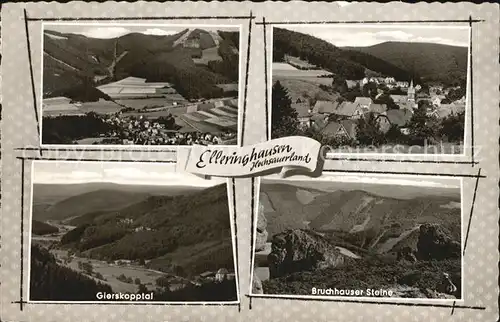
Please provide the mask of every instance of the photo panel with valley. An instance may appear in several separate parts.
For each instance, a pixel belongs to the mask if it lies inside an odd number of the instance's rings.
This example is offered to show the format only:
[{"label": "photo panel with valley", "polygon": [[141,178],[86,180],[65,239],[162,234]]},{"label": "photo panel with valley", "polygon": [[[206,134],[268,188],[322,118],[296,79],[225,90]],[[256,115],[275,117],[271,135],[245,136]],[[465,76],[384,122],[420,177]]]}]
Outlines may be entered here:
[{"label": "photo panel with valley", "polygon": [[32,171],[32,205],[30,246],[29,289],[28,302],[82,302],[86,303],[119,302],[125,304],[132,302],[199,303],[239,303],[236,270],[234,226],[233,222],[234,210],[230,209],[228,199],[228,187],[225,179],[206,179],[183,172],[177,172],[173,164],[154,164],[99,162],[58,162],[34,161]]},{"label": "photo panel with valley", "polygon": [[81,23],[77,24],[43,23],[42,104],[42,126],[41,145],[115,145],[119,146],[136,145],[237,145],[239,124],[240,48],[240,25],[201,25],[97,24]]},{"label": "photo panel with valley", "polygon": [[293,25],[277,26],[272,27],[272,58],[270,90],[272,96],[270,100],[271,121],[270,128],[272,138],[301,135],[313,138],[332,149],[332,153],[342,154],[465,155],[466,129],[468,109],[468,91],[470,29],[467,25],[445,26],[386,24]]},{"label": "photo panel with valley", "polygon": [[261,180],[256,222],[251,293],[261,297],[330,298],[375,298],[441,300],[454,300],[463,299],[462,230],[462,179],[450,178],[422,178],[406,176],[330,175],[325,174],[315,179],[303,176],[295,176],[285,179],[270,176]]}]

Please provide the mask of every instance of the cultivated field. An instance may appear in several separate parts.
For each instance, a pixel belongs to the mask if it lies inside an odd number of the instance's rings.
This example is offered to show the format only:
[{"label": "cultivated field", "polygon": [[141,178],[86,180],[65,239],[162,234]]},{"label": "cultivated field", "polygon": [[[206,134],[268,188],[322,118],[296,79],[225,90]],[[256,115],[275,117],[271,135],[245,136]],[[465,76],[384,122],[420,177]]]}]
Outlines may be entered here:
[{"label": "cultivated field", "polygon": [[222,61],[222,57],[218,55],[218,48],[216,47],[212,47],[214,48],[210,48],[202,50],[202,58],[193,58],[193,62],[196,64],[200,64],[207,65],[209,61]]},{"label": "cultivated field", "polygon": [[275,62],[273,62],[272,65],[272,70],[275,71],[289,71],[293,70],[298,71],[299,69],[287,63]]},{"label": "cultivated field", "polygon": [[[99,281],[110,285],[115,292],[137,292],[138,288],[138,285],[122,282],[116,278],[122,274],[133,279],[139,278],[142,284],[143,284],[150,290],[156,289],[155,283],[158,278],[165,275],[164,273],[157,271],[147,269],[143,267],[135,266],[120,266],[102,261],[92,259],[75,257],[66,266],[85,275],[85,273],[78,267],[78,262],[87,262],[91,263],[94,272],[101,274],[106,281],[95,279]],[[61,250],[53,250],[52,253],[59,259],[64,260],[67,256],[67,251]]]},{"label": "cultivated field", "polygon": [[293,65],[297,66],[300,68],[316,68],[318,67],[314,65],[309,63],[309,62],[299,59],[301,58],[291,56],[287,56],[287,60]]},{"label": "cultivated field", "polygon": [[296,78],[311,77],[316,77],[328,75],[332,75],[332,73],[321,69],[317,70],[301,70],[294,67],[288,64],[284,63],[273,63],[272,68],[272,72],[273,76],[290,77]]},{"label": "cultivated field", "polygon": [[120,111],[123,108],[120,105],[110,101],[101,101],[97,102],[89,102],[81,103],[81,106],[78,107],[80,111],[84,113],[93,112],[100,114],[112,114]]}]

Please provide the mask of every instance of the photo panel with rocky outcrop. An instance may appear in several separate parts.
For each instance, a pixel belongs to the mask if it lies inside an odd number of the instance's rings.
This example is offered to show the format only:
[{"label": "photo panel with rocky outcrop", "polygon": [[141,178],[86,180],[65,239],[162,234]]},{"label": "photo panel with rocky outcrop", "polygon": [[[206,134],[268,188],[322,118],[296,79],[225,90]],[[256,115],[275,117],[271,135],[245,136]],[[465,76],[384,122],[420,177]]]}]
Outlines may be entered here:
[{"label": "photo panel with rocky outcrop", "polygon": [[261,179],[259,199],[256,221],[251,294],[265,297],[330,298],[383,298],[436,299],[451,300],[462,299],[462,180],[454,178],[422,178],[406,176],[336,175],[325,174],[315,179],[303,176],[295,176],[285,179],[270,176]]},{"label": "photo panel with rocky outcrop", "polygon": [[41,141],[42,145],[174,145],[189,146],[193,144],[214,145],[235,145],[238,138],[240,66],[240,25],[208,25],[94,24],[54,24],[44,23],[43,27],[42,126]]},{"label": "photo panel with rocky outcrop", "polygon": [[270,130],[272,138],[301,135],[313,138],[330,147],[333,153],[351,154],[465,155],[464,144],[466,137],[466,106],[468,102],[468,77],[470,30],[467,25],[448,25],[386,24],[326,24],[273,26],[272,31],[271,99],[270,103],[271,119]]},{"label": "photo panel with rocky outcrop", "polygon": [[239,303],[236,270],[234,226],[233,221],[234,211],[229,208],[227,183],[225,179],[207,179],[183,172],[177,172],[173,164],[154,164],[99,162],[57,162],[35,161],[32,170],[32,203],[28,302],[88,302],[92,303],[113,302],[126,302]]}]

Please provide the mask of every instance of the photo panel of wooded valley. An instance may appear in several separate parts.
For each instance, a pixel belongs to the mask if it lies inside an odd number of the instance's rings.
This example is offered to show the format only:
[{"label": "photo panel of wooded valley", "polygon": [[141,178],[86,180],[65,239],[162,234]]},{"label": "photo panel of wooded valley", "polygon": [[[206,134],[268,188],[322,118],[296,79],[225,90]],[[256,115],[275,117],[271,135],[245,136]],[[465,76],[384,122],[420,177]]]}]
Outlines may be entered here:
[{"label": "photo panel of wooded valley", "polygon": [[240,25],[174,25],[126,24],[114,25],[44,23],[43,27],[42,132],[41,144],[46,145],[146,145],[233,145],[237,143],[239,110]]},{"label": "photo panel of wooded valley", "polygon": [[99,162],[57,162],[35,161],[32,170],[32,203],[30,249],[29,302],[139,302],[238,303],[233,217],[229,208],[226,179],[207,179],[183,172],[175,172],[175,165],[165,164],[155,164]]},{"label": "photo panel of wooded valley", "polygon": [[309,298],[316,297],[328,298],[345,297],[361,298],[432,299],[451,300],[462,299],[462,203],[461,198],[462,180],[454,178],[421,178],[405,176],[337,175],[324,174],[314,179],[303,176],[295,176],[285,179],[270,176],[261,180],[255,235],[251,294],[260,296]]},{"label": "photo panel of wooded valley", "polygon": [[466,136],[466,106],[468,102],[468,71],[470,30],[468,26],[439,26],[384,24],[374,24],[297,25],[276,26],[272,28],[271,105],[271,137],[275,138],[296,135],[308,136],[331,148],[332,153],[352,154],[465,155],[464,144]]}]

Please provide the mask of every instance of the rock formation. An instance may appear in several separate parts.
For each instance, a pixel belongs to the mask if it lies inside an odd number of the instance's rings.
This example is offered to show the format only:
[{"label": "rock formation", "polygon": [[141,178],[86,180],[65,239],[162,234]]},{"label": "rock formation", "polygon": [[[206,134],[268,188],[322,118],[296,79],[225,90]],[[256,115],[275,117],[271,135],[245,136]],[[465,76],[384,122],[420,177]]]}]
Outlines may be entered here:
[{"label": "rock formation", "polygon": [[417,245],[417,258],[420,260],[432,260],[430,259],[441,260],[451,258],[460,258],[461,254],[461,247],[459,242],[453,240],[450,235],[441,225],[427,223],[420,226],[420,233]]},{"label": "rock formation", "polygon": [[450,294],[454,294],[457,292],[457,288],[451,280],[451,279],[448,273],[444,272],[442,276],[442,278],[436,286],[436,291],[441,293]]},{"label": "rock formation", "polygon": [[295,230],[288,230],[273,236],[271,253],[268,256],[270,278],[274,278],[300,271],[307,271],[332,267],[336,267],[345,263],[348,257],[341,254],[338,248],[331,244],[324,238],[315,232],[308,230],[297,229]]},{"label": "rock formation", "polygon": [[259,210],[258,214],[256,231],[255,250],[256,252],[264,250],[267,241],[268,235],[268,233],[266,229],[267,225],[267,220],[264,213],[264,206],[261,204],[259,204]]},{"label": "rock formation", "polygon": [[254,272],[252,282],[252,294],[263,294],[263,290],[262,283],[259,277]]}]

